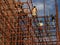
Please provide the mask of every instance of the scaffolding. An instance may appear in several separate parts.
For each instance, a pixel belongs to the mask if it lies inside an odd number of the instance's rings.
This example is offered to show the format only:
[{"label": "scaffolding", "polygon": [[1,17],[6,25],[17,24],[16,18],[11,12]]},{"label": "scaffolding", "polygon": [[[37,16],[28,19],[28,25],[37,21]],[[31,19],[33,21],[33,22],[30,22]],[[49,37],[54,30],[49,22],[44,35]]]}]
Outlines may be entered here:
[{"label": "scaffolding", "polygon": [[[57,0],[53,0],[55,1],[55,5],[56,15],[54,16],[55,18],[55,22],[54,20],[55,24],[53,27],[52,23],[51,25],[52,21],[50,21],[51,16],[50,15],[46,16],[45,11],[45,7],[46,9],[45,4],[46,3],[45,0],[43,0],[44,4],[44,16],[38,16],[38,15],[37,13],[37,18],[33,18],[32,16],[32,12],[33,4],[32,0],[24,0],[26,1],[18,0],[0,0],[0,45],[60,45],[60,31],[59,27],[60,29],[59,25],[59,21],[58,18],[59,20],[58,15],[58,9]],[[44,27],[43,25],[43,30],[41,31],[39,30],[37,24],[39,23],[40,19],[43,19]],[[18,7],[21,3],[23,6],[23,11],[24,9],[26,13],[18,13],[19,8],[18,10],[19,7]],[[27,7],[24,7],[25,6]]]}]

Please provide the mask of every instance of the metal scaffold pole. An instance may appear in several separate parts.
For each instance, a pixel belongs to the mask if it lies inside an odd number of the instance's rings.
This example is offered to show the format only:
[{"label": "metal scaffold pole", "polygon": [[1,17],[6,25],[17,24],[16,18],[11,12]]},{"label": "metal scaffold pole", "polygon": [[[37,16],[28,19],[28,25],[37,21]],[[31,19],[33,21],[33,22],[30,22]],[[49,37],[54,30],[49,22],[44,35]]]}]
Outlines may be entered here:
[{"label": "metal scaffold pole", "polygon": [[57,0],[55,0],[55,4],[56,12],[56,29],[57,41],[57,45],[60,45],[59,42],[59,28],[58,17],[58,7]]}]

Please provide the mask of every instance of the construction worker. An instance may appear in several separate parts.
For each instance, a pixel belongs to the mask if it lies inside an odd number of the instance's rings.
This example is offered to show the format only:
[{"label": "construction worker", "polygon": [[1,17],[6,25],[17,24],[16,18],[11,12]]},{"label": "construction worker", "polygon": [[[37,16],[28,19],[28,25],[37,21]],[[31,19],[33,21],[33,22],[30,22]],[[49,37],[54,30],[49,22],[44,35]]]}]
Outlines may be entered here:
[{"label": "construction worker", "polygon": [[51,15],[52,21],[54,21],[55,20],[55,16]]},{"label": "construction worker", "polygon": [[51,15],[52,26],[55,27],[55,16]]},{"label": "construction worker", "polygon": [[37,9],[35,5],[32,10],[32,16],[35,17],[36,17],[37,13]]},{"label": "construction worker", "polygon": [[43,36],[43,27],[44,25],[42,21],[41,20],[38,24],[38,29],[41,39]]},{"label": "construction worker", "polygon": [[43,30],[43,25],[44,25],[42,21],[41,20],[38,24],[39,30]]},{"label": "construction worker", "polygon": [[35,25],[38,26],[36,25],[38,21],[37,14],[37,9],[35,5],[32,9],[32,17]]}]

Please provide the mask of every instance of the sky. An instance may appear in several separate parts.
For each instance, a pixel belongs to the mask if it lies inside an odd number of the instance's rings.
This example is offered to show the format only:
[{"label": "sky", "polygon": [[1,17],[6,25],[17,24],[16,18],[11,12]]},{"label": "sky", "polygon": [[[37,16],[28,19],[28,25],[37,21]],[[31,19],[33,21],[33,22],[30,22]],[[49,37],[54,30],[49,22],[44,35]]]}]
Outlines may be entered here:
[{"label": "sky", "polygon": [[[55,2],[54,1],[56,0],[45,0],[45,15],[50,15],[51,14],[55,15]],[[38,11],[37,12],[38,16],[43,16],[44,14],[44,0],[32,0],[33,4],[33,6],[36,6]],[[60,17],[60,0],[57,0],[58,4],[58,10],[59,12],[58,11]],[[28,0],[21,0],[22,2],[26,2]],[[19,0],[15,0],[17,1]]]},{"label": "sky", "polygon": [[59,16],[60,18],[60,0],[58,0],[58,6]]},{"label": "sky", "polygon": [[[54,1],[56,0],[46,0],[45,3],[45,13],[46,15],[51,14],[53,14],[54,16],[55,12],[55,2]],[[33,5],[37,7],[38,11],[38,15],[39,15],[43,16],[44,14],[44,2],[43,1],[45,0],[36,0],[38,1],[34,0],[33,1]],[[60,14],[60,1],[58,0],[57,0],[58,4],[58,9],[59,7],[58,12],[59,10],[59,16]]]}]

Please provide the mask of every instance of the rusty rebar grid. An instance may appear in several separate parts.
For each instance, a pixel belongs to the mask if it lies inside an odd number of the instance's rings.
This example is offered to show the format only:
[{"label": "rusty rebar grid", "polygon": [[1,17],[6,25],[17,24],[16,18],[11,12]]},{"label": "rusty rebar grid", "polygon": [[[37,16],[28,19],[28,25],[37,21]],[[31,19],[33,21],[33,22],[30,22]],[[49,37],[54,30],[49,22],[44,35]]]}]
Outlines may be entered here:
[{"label": "rusty rebar grid", "polygon": [[[54,32],[54,30],[52,31],[53,28],[52,28],[53,26],[51,27],[51,26],[47,26],[47,25],[44,26],[49,27],[49,29],[46,28],[46,32],[43,32],[43,38],[41,38],[41,36],[39,36],[40,34],[38,34],[38,32],[35,31],[39,31],[38,28],[36,27],[36,25],[34,26],[31,24],[35,21],[32,20],[33,18],[32,17],[29,17],[27,16],[27,18],[20,19],[18,18],[20,14],[18,14],[16,13],[14,14],[14,11],[13,10],[17,10],[17,8],[16,9],[13,9],[14,7],[13,8],[10,8],[10,4],[14,5],[15,6],[16,5],[16,2],[14,2],[14,0],[13,0],[13,4],[12,3],[9,3],[9,0],[5,0],[5,2],[4,3],[2,3],[2,0],[0,1],[0,6],[2,6],[3,9],[0,8],[0,20],[1,22],[0,22],[0,32],[1,34],[0,35],[2,35],[2,36],[0,36],[0,39],[2,37],[2,41],[0,41],[1,42],[2,42],[1,45],[59,45],[60,40],[59,40],[59,28],[58,28],[59,26],[58,26],[58,7],[57,4],[56,4],[57,2],[55,3],[55,6],[56,6],[56,28],[55,29],[56,29],[56,32]],[[33,8],[32,0],[31,0],[31,3],[24,2],[24,5],[26,3],[28,6],[29,7],[30,13],[27,14],[31,14],[31,9],[29,4],[31,4]],[[27,24],[25,24],[23,25],[21,24],[21,25],[19,25],[19,21],[22,21],[23,20],[23,21],[27,21]],[[50,16],[39,16],[39,17],[37,16],[38,18],[44,18],[45,19],[45,18],[50,18]],[[54,41],[52,40],[52,36],[58,37],[56,38],[58,40]],[[6,4],[8,6],[8,9],[4,8],[4,5],[3,4]],[[20,28],[25,26],[26,30]],[[7,11],[10,11],[12,14],[9,15],[9,13]],[[12,22],[10,16],[14,17],[12,19],[13,21]],[[52,33],[56,33],[57,35],[53,35]],[[44,21],[46,23],[47,22],[50,22],[46,20],[46,21]],[[44,11],[45,11],[45,6],[44,6]],[[47,32],[50,33],[47,35]],[[17,2],[17,3],[20,3],[20,2]],[[43,39],[43,42],[41,41]],[[6,14],[4,12],[6,12]],[[44,35],[45,33],[46,35]],[[47,37],[45,38],[45,36]],[[45,31],[45,28],[44,28]],[[47,30],[49,30],[47,31]],[[38,37],[40,37],[38,38]],[[46,39],[46,38],[48,38]],[[12,1],[12,0],[11,0]],[[28,0],[27,0],[28,1]],[[55,0],[56,1],[56,0]],[[45,2],[45,1],[44,1]],[[23,3],[23,2],[22,2]],[[44,12],[45,13],[45,12]],[[23,15],[23,14],[22,14]],[[24,30],[24,31],[23,31]],[[52,32],[51,32],[52,31]],[[40,32],[39,32],[40,33]],[[57,33],[56,33],[57,32]],[[47,35],[47,36],[46,36]],[[48,41],[47,40],[48,40]],[[56,44],[55,44],[56,43]]]}]

